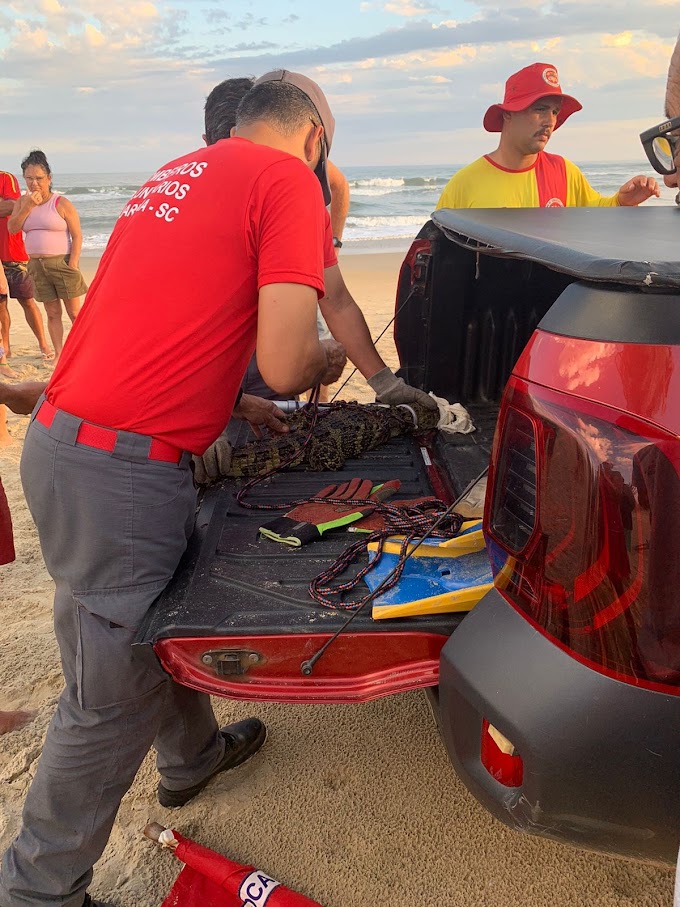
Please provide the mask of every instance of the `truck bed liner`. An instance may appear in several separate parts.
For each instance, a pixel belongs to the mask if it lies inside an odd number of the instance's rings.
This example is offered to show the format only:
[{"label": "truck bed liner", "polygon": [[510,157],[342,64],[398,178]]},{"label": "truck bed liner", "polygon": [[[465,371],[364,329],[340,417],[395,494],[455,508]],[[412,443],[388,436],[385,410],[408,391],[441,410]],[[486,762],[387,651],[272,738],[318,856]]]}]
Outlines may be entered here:
[{"label": "truck bed liner", "polygon": [[[234,498],[239,486],[234,480],[207,489],[200,502],[194,532],[173,580],[151,609],[138,641],[146,644],[173,637],[250,636],[260,633],[272,634],[333,632],[346,620],[348,611],[321,608],[308,596],[309,581],[330,565],[355,536],[342,531],[296,551],[257,536],[257,527],[275,513],[242,509]],[[253,503],[279,503],[309,496],[326,485],[359,475],[377,481],[400,479],[402,483],[399,497],[408,498],[442,493],[443,486],[452,501],[487,464],[497,407],[479,407],[471,410],[478,431],[468,436],[446,436],[439,431],[435,445],[424,458],[419,442],[405,436],[346,464],[342,472],[312,472],[295,469],[278,474],[271,482],[256,488],[246,499]],[[464,615],[455,614],[373,622],[369,608],[354,621],[354,632],[417,631],[449,636]],[[425,459],[431,459],[437,466],[428,468]]]}]

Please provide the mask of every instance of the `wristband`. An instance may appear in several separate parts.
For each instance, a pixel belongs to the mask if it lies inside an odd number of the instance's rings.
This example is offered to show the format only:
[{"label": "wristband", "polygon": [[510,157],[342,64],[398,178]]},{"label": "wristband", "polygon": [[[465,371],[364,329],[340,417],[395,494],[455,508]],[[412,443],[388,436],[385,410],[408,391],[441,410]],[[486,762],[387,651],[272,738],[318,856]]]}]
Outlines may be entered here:
[{"label": "wristband", "polygon": [[337,237],[333,235],[333,244],[334,248],[342,248],[343,244],[341,240]]},{"label": "wristband", "polygon": [[240,403],[244,393],[242,388],[240,387],[238,391],[236,399],[234,404],[234,408],[236,408]]}]

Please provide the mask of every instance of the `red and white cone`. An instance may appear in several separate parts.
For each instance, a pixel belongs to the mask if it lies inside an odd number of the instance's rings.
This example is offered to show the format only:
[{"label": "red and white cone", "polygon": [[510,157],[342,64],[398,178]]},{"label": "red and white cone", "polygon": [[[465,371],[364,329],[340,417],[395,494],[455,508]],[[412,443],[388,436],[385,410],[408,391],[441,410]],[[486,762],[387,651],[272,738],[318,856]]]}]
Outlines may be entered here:
[{"label": "red and white cone", "polygon": [[145,828],[145,835],[172,849],[179,860],[185,864],[174,885],[160,907],[323,907],[319,903],[286,887],[255,867],[240,864],[194,842],[171,829],[165,829],[155,823]]}]

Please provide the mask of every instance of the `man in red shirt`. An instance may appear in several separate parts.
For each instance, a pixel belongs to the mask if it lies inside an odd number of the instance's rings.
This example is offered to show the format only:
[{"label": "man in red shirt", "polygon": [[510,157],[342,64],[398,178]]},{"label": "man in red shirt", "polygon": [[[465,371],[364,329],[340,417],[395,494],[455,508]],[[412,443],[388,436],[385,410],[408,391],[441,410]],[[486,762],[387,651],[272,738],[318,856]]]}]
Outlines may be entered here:
[{"label": "man in red shirt", "polygon": [[[256,82],[252,77],[225,79],[213,88],[206,99],[204,110],[205,132],[202,137],[207,145],[229,138],[236,125],[236,114],[240,101]],[[342,248],[342,237],[350,202],[349,184],[344,175],[329,159],[326,166],[331,196],[329,208],[331,235],[327,237],[327,247],[325,251],[325,267],[331,267],[337,263],[336,249]],[[267,399],[279,398],[261,379],[254,356],[246,371],[242,387],[244,393]],[[331,335],[319,312],[317,322],[320,337],[328,339]],[[327,386],[321,386],[318,402],[328,402],[329,395]],[[239,425],[235,423],[229,427],[229,434],[237,435]],[[204,475],[217,478],[209,468]],[[211,462],[210,451],[206,462]]]},{"label": "man in red shirt", "polygon": [[[435,409],[437,404],[426,392],[408,385],[388,368],[373,344],[363,313],[346,286],[337,258],[333,221],[333,193],[338,182],[334,172],[344,179],[338,170],[327,160],[328,188],[323,203],[330,206],[330,212],[325,211],[324,258],[324,272],[325,294],[318,304],[333,337],[342,343],[348,357],[364,377],[376,394],[376,401],[392,405],[416,403]],[[205,133],[202,137],[209,147],[238,133],[237,112],[240,103],[253,86],[268,81],[283,81],[296,78],[297,74],[286,70],[277,70],[266,74],[256,81],[246,78],[232,78],[219,83],[210,93],[205,103]],[[215,442],[202,460],[197,471],[202,480],[219,478],[220,472],[217,465],[222,458],[222,453],[230,447],[226,434]],[[248,393],[275,400],[278,395],[263,381],[254,359],[247,368],[243,387]]]},{"label": "man in red shirt", "polygon": [[11,353],[9,333],[11,322],[8,306],[8,295],[16,299],[23,308],[26,319],[38,342],[44,359],[52,359],[54,355],[47,342],[41,314],[33,298],[34,290],[33,281],[27,271],[28,256],[25,249],[22,233],[10,235],[7,228],[8,218],[14,208],[14,201],[20,197],[19,185],[15,176],[8,172],[0,171],[0,256],[9,285],[9,294],[0,294],[0,346],[4,346],[5,354],[0,356],[0,373],[7,377],[15,377],[5,358]]},{"label": "man in red shirt", "polygon": [[[21,832],[3,857],[0,881],[1,907],[88,907],[94,903],[86,892],[94,863],[103,852],[121,799],[153,742],[161,778],[157,798],[166,807],[180,807],[203,789],[214,774],[236,767],[255,753],[266,739],[263,723],[252,718],[218,730],[208,697],[174,683],[158,665],[137,657],[130,646],[149,607],[169,581],[186,546],[196,508],[190,454],[202,454],[228,422],[246,366],[257,343],[258,366],[270,387],[293,394],[317,383],[336,380],[338,344],[319,342],[316,326],[316,302],[324,295],[323,263],[325,162],[335,123],[321,90],[300,75],[294,82],[258,85],[249,95],[237,137],[171,161],[155,172],[122,211],[83,307],[28,430],[21,465],[23,488],[39,533],[45,563],[55,582],[55,627],[66,680],[24,808]],[[186,287],[194,280],[197,258],[203,263],[201,291],[187,307]],[[182,369],[177,368],[177,349],[182,349]]]}]

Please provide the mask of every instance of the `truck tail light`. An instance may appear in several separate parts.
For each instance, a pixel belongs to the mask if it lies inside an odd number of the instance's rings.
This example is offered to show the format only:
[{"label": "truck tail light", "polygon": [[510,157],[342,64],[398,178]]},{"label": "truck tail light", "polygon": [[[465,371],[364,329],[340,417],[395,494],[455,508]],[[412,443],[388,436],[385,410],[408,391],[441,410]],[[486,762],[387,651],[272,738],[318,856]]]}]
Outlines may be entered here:
[{"label": "truck tail light", "polygon": [[680,439],[658,427],[606,407],[512,378],[506,390],[492,456],[491,491],[485,524],[497,586],[507,600],[544,635],[589,667],[626,683],[680,695],[680,508]]},{"label": "truck tail light", "polygon": [[530,418],[516,409],[510,409],[507,415],[504,442],[502,447],[495,481],[492,524],[495,535],[510,551],[520,551],[525,548],[534,531],[536,519],[536,435],[534,425]]},{"label": "truck tail light", "polygon": [[394,343],[400,363],[399,375],[415,387],[424,387],[427,379],[425,364],[428,359],[428,314],[430,306],[429,294],[432,281],[430,276],[432,263],[433,239],[417,239],[412,242],[401,267],[397,284],[397,294],[394,307]]},{"label": "truck tail light", "polygon": [[416,239],[412,244],[402,264],[400,275],[400,283],[402,276],[407,276],[412,288],[418,286],[424,289],[427,281],[432,254],[432,241],[428,239]]},{"label": "truck tail light", "polygon": [[523,779],[523,760],[515,751],[514,745],[492,725],[485,718],[482,722],[481,739],[481,762],[489,773],[500,783],[507,787],[521,787]]}]

